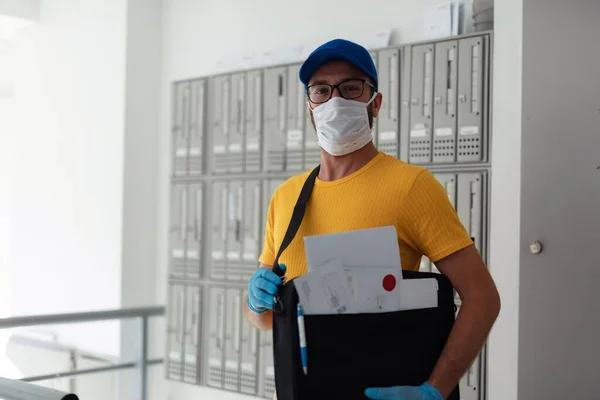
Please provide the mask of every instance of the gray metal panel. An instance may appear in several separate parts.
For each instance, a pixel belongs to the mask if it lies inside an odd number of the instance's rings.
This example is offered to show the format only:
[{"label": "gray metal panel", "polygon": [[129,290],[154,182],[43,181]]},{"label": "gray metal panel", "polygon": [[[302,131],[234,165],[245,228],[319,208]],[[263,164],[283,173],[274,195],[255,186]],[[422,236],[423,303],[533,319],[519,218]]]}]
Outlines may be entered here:
[{"label": "gray metal panel", "polygon": [[227,219],[228,189],[227,182],[218,181],[212,183],[212,195],[211,232],[211,266],[209,276],[212,279],[221,280],[225,279],[226,271],[226,263],[225,259],[227,238],[227,227],[228,223]]},{"label": "gray metal panel", "polygon": [[187,194],[186,220],[187,226],[186,263],[186,279],[199,279],[201,275],[201,256],[203,249],[203,234],[202,230],[203,224],[203,214],[204,192],[202,183],[192,183],[188,185]]},{"label": "gray metal panel", "polygon": [[306,112],[304,130],[304,165],[303,169],[307,170],[311,169],[315,167],[320,163],[321,149],[317,139],[316,131],[312,123],[310,110],[307,108]]},{"label": "gray metal panel", "polygon": [[275,392],[275,379],[272,340],[272,331],[262,331],[260,334],[260,349],[259,364],[260,368],[259,372],[260,386],[259,392],[262,398],[272,399]]},{"label": "gray metal panel", "polygon": [[400,126],[399,149],[399,159],[405,162],[409,162],[409,147],[411,124],[411,109],[410,105],[412,80],[412,47],[408,46],[403,48],[401,53],[403,58],[401,65],[402,65],[402,70],[401,77],[402,81],[401,86],[401,111]]},{"label": "gray metal panel", "polygon": [[229,184],[227,206],[227,249],[226,254],[227,274],[226,279],[233,281],[240,281],[242,277],[241,269],[243,269],[242,260],[242,244],[243,234],[242,219],[244,194],[243,192],[244,186],[242,181],[231,181]]},{"label": "gray metal panel", "polygon": [[172,100],[173,105],[172,110],[172,168],[174,176],[183,176],[188,174],[188,156],[189,136],[188,127],[190,105],[189,104],[189,88],[190,86],[188,82],[184,82],[173,85]]},{"label": "gray metal panel", "polygon": [[209,301],[207,307],[203,309],[209,315],[208,330],[209,333],[208,338],[207,377],[206,381],[208,385],[219,388],[223,387],[224,375],[224,360],[225,338],[225,310],[226,304],[225,289],[218,287],[209,287]]},{"label": "gray metal panel", "polygon": [[[440,183],[444,188],[448,196],[448,198],[453,207],[456,208],[457,200],[457,177],[455,173],[435,173],[434,176]],[[440,273],[435,264],[431,262],[428,258],[424,256],[421,261],[420,270],[424,272],[429,272]]]},{"label": "gray metal panel", "polygon": [[378,58],[379,92],[383,93],[383,102],[377,120],[377,138],[376,145],[379,150],[394,157],[398,157],[399,126],[400,106],[400,71],[401,67],[400,58],[400,49],[379,51]]},{"label": "gray metal panel", "polygon": [[168,292],[169,300],[167,304],[167,328],[166,326],[167,340],[166,375],[168,380],[183,380],[183,358],[184,328],[185,294],[185,290],[183,286],[179,285],[169,284]]},{"label": "gray metal panel", "polygon": [[185,327],[184,358],[184,369],[183,380],[190,383],[199,383],[199,376],[198,361],[200,358],[200,347],[199,345],[201,337],[200,315],[201,303],[201,288],[198,286],[187,286],[186,290]]},{"label": "gray metal panel", "polygon": [[484,255],[484,237],[483,233],[484,223],[484,206],[485,190],[484,174],[481,172],[473,173],[458,173],[458,180],[457,211],[460,219],[469,234],[474,241],[475,245],[480,252]]},{"label": "gray metal panel", "polygon": [[261,170],[261,143],[263,127],[262,97],[263,95],[263,76],[261,70],[256,70],[248,73],[247,78],[247,90],[245,112],[246,110],[245,135],[245,172],[257,172]]},{"label": "gray metal panel", "polygon": [[280,185],[284,182],[284,180],[278,179],[272,179],[265,182],[263,189],[264,193],[263,198],[262,215],[263,215],[261,227],[261,249],[264,245],[264,241],[267,218],[268,218],[268,208],[270,204],[271,199],[277,188]]},{"label": "gray metal panel", "polygon": [[190,105],[191,111],[189,125],[189,149],[188,153],[189,175],[198,175],[202,174],[204,166],[204,142],[206,107],[206,80],[202,79],[191,82]]},{"label": "gray metal panel", "polygon": [[241,328],[241,323],[242,315],[241,311],[242,299],[240,290],[228,288],[226,291],[226,299],[225,318],[226,322],[225,333],[225,371],[224,388],[233,391],[239,391],[240,377],[240,364]]},{"label": "gray metal panel", "polygon": [[287,107],[286,142],[286,170],[293,171],[298,171],[303,168],[304,150],[304,129],[306,106],[306,98],[303,85],[299,80],[298,75],[300,64],[289,66],[287,72],[287,84],[286,103]]},{"label": "gray metal panel", "polygon": [[246,80],[247,78],[245,73],[238,73],[231,76],[231,93],[229,113],[230,128],[228,138],[228,172],[233,173],[238,173],[243,171],[244,155],[243,148],[243,136],[245,121],[246,93]]},{"label": "gray metal panel", "polygon": [[[510,282],[518,291],[518,351],[510,355],[518,354],[518,399],[594,399],[600,397],[599,347],[600,329],[600,263],[598,259],[598,249],[600,242],[600,81],[600,53],[598,43],[600,35],[600,2],[585,0],[528,0],[523,2],[523,16],[522,79],[522,85],[516,85],[522,98],[522,110],[518,110],[520,129],[515,151],[521,143],[521,165],[515,169],[521,173],[520,193],[512,193],[508,200],[519,199],[521,210],[514,210],[520,221],[519,264],[513,270],[520,275]],[[542,252],[533,255],[528,247],[537,240],[542,244]],[[511,245],[508,250],[512,253],[517,250]]]},{"label": "gray metal panel", "polygon": [[458,97],[458,150],[457,161],[481,161],[483,153],[483,117],[486,106],[484,98],[484,79],[485,75],[484,62],[486,52],[484,39],[480,37],[460,39],[459,44]]},{"label": "gray metal panel", "polygon": [[212,88],[211,92],[212,98],[210,102],[211,108],[212,147],[213,159],[213,172],[218,173],[226,173],[228,168],[228,135],[230,128],[229,114],[230,114],[231,83],[229,75],[215,77],[211,80],[212,84]]},{"label": "gray metal panel", "polygon": [[480,391],[482,377],[481,372],[481,363],[482,355],[480,354],[476,359],[467,372],[462,378],[459,383],[460,393],[461,400],[480,400],[483,394],[481,390]]},{"label": "gray metal panel", "polygon": [[286,125],[286,94],[287,72],[286,68],[269,68],[264,71],[264,138],[263,145],[264,149],[265,169],[268,171],[282,171],[285,169],[286,147],[286,137],[285,133]]},{"label": "gray metal panel", "polygon": [[448,196],[448,198],[453,207],[456,209],[457,205],[457,189],[458,191],[457,182],[457,175],[454,173],[435,173],[434,176],[440,183],[444,188]]},{"label": "gray metal panel", "polygon": [[172,185],[171,190],[170,217],[169,239],[170,253],[170,269],[169,273],[172,278],[184,279],[186,275],[186,248],[188,232],[187,231],[187,223],[189,212],[189,205],[188,186],[184,183],[177,183]]},{"label": "gray metal panel", "polygon": [[[378,129],[378,118],[374,118],[373,121],[372,128],[371,126],[372,131],[373,141],[374,144],[377,148],[378,143],[378,139],[377,135]],[[378,63],[378,52],[376,51],[371,51],[370,53],[377,71],[378,75],[378,80],[381,81],[381,75]],[[378,90],[379,91],[381,91],[381,85],[380,83]],[[384,92],[384,97],[388,96],[388,94]],[[314,164],[313,167],[315,166]]]},{"label": "gray metal panel", "polygon": [[435,264],[430,261],[426,256],[422,256],[422,258],[420,264],[419,271],[423,272],[427,272],[440,273],[440,272],[435,265]]},{"label": "gray metal panel", "polygon": [[[258,340],[259,330],[249,323],[247,319],[242,317],[241,357],[241,368],[240,391],[245,394],[256,395],[258,392]],[[242,299],[247,295],[246,291],[243,292]]]},{"label": "gray metal panel", "polygon": [[420,273],[421,272],[431,272],[432,263],[431,262],[426,256],[422,256],[419,268]]},{"label": "gray metal panel", "polygon": [[261,227],[263,220],[261,220],[262,195],[261,188],[261,181],[257,180],[244,181],[244,187],[243,216],[242,220],[243,230],[243,248],[242,252],[243,268],[241,279],[245,281],[249,280],[253,273],[255,272],[260,250],[261,234]]},{"label": "gray metal panel", "polygon": [[410,146],[409,161],[412,163],[431,163],[432,133],[433,96],[434,80],[434,44],[426,44],[412,47],[411,72],[410,125]]},{"label": "gray metal panel", "polygon": [[456,130],[458,67],[458,41],[448,41],[435,44],[435,62],[434,107],[433,119],[434,123],[433,136],[433,157],[432,161],[435,163],[453,163],[456,159]]}]

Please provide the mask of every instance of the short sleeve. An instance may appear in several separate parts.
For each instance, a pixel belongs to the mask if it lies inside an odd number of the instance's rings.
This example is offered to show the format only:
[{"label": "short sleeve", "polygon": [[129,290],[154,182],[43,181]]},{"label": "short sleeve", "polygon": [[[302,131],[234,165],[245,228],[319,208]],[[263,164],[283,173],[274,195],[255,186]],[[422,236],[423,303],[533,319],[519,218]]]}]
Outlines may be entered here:
[{"label": "short sleeve", "polygon": [[417,177],[400,208],[399,221],[399,237],[416,250],[420,252],[432,261],[436,262],[474,243],[460,220],[443,187],[428,170],[424,170]]},{"label": "short sleeve", "polygon": [[263,264],[271,266],[274,263],[276,255],[274,249],[274,217],[275,211],[274,200],[275,196],[273,196],[270,201],[267,213],[267,219],[265,229],[265,233],[263,249],[261,254],[259,258],[259,262]]}]

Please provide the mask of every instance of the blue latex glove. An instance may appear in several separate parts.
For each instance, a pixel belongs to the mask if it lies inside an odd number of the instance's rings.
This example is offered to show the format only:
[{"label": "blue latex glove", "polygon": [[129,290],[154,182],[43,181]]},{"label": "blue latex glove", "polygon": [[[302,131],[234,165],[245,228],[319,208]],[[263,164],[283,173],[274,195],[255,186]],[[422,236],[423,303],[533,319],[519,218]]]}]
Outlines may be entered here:
[{"label": "blue latex glove", "polygon": [[[282,285],[282,279],[271,270],[261,267],[254,273],[249,282],[248,287],[248,306],[252,311],[261,314],[274,307],[274,297],[278,290],[278,286]],[[286,268],[284,264],[279,264],[281,270],[285,273]]]},{"label": "blue latex glove", "polygon": [[375,400],[445,400],[437,389],[425,382],[422,386],[400,386],[384,388],[369,388],[365,390],[365,395],[369,398]]}]

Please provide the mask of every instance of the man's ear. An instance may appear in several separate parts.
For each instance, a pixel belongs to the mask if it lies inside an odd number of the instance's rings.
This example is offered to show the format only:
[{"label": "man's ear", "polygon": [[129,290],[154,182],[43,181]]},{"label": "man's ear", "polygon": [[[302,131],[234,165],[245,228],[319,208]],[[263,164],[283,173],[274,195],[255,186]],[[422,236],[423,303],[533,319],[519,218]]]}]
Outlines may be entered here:
[{"label": "man's ear", "polygon": [[382,105],[383,97],[381,93],[377,93],[372,103],[372,114],[375,119],[378,115]]}]

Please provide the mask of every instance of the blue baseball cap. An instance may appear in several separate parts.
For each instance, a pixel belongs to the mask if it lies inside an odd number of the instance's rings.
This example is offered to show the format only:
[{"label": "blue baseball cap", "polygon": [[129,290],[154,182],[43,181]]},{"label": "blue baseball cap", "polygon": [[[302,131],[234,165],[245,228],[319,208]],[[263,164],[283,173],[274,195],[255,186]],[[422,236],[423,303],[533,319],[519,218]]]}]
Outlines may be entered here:
[{"label": "blue baseball cap", "polygon": [[360,70],[372,79],[376,89],[378,86],[377,72],[371,54],[362,46],[356,43],[342,39],[334,39],[320,46],[311,53],[301,66],[299,73],[299,78],[306,88],[311,77],[320,66],[330,61],[337,60],[341,60],[349,63]]}]

